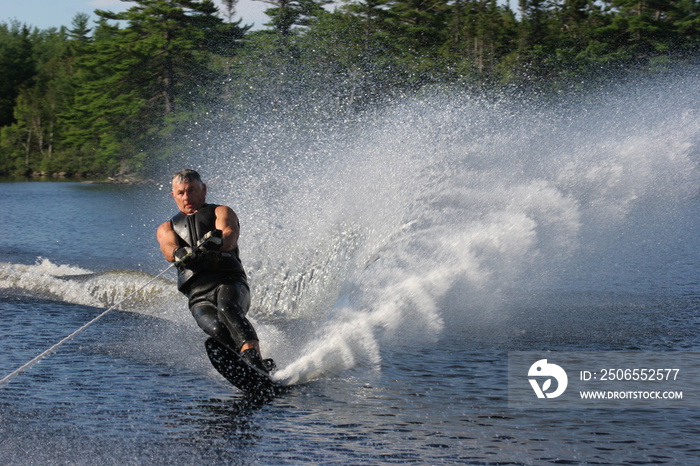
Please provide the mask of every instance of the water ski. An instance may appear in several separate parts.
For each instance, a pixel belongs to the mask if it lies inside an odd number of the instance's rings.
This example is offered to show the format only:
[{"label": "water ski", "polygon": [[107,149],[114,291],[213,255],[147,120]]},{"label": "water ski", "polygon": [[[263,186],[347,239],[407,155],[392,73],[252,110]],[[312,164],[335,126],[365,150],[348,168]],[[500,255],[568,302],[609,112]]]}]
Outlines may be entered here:
[{"label": "water ski", "polygon": [[272,396],[283,387],[270,378],[268,374],[248,364],[238,353],[231,350],[213,338],[208,338],[205,343],[206,350],[213,367],[231,383],[241,390],[251,395],[258,396]]}]

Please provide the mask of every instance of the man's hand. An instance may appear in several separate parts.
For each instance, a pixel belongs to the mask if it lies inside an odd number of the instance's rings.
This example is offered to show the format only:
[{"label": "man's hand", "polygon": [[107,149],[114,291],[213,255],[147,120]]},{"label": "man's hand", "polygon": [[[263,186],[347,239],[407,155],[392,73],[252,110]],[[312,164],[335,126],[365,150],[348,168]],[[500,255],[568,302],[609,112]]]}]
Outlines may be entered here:
[{"label": "man's hand", "polygon": [[223,244],[223,231],[216,229],[205,234],[199,244],[199,248],[210,251],[215,250],[219,250]]},{"label": "man's hand", "polygon": [[173,253],[174,263],[186,266],[190,264],[196,260],[199,253],[204,250],[211,251],[220,249],[223,242],[221,230],[212,230],[206,234],[194,249],[186,246],[176,248]]},{"label": "man's hand", "polygon": [[195,257],[195,252],[189,247],[179,247],[174,251],[173,255],[175,260],[173,261],[177,264],[187,265],[193,261]]}]

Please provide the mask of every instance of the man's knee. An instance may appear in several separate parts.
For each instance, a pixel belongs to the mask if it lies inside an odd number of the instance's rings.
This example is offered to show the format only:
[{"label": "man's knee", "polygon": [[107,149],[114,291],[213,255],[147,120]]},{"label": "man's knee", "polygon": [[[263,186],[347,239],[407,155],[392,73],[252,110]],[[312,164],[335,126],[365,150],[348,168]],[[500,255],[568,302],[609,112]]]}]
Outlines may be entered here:
[{"label": "man's knee", "polygon": [[191,312],[198,326],[208,334],[216,338],[221,337],[224,333],[228,333],[227,329],[217,317],[217,310],[213,305],[207,304],[199,304],[191,307]]},{"label": "man's knee", "polygon": [[211,324],[205,329],[203,329],[206,333],[220,341],[226,341],[230,339],[231,335],[228,329],[222,322],[217,320],[216,322]]},{"label": "man's knee", "polygon": [[235,284],[229,284],[221,286],[217,295],[218,309],[226,314],[234,313],[244,317],[247,313],[250,306],[250,293],[248,289],[244,284],[237,283]]}]

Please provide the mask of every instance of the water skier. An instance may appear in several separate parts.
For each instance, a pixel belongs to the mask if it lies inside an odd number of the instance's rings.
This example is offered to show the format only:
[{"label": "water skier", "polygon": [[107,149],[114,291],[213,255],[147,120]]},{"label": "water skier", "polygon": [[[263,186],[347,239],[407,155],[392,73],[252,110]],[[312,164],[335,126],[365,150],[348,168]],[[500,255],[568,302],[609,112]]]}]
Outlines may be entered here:
[{"label": "water skier", "polygon": [[178,271],[178,289],[188,297],[190,310],[198,325],[208,334],[233,351],[238,352],[250,364],[268,374],[274,367],[272,360],[263,360],[261,356],[258,335],[246,316],[250,306],[250,292],[246,274],[239,257],[238,242],[240,227],[237,215],[230,207],[206,203],[206,187],[197,171],[186,169],[174,174],[172,180],[172,196],[179,210],[177,214],[157,228],[157,239],[165,259],[176,263]]}]

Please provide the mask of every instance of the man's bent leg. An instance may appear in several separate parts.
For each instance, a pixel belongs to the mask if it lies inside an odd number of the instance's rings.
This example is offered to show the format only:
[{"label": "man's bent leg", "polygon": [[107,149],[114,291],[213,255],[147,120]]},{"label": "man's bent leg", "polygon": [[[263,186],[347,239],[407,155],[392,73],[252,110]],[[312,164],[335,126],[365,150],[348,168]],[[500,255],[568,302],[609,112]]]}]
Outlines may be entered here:
[{"label": "man's bent leg", "polygon": [[267,367],[260,354],[258,337],[252,325],[245,316],[250,306],[250,293],[248,287],[241,283],[224,284],[219,287],[217,292],[218,316],[227,326],[234,340],[238,343],[241,354],[250,364],[265,372],[269,372],[274,366],[271,362]]},{"label": "man's bent leg", "polygon": [[247,287],[241,283],[219,285],[217,293],[218,317],[225,324],[229,331],[239,350],[248,342],[258,341],[258,337],[252,325],[245,316],[250,306],[250,293]]},{"label": "man's bent leg", "polygon": [[192,305],[190,309],[193,316],[200,328],[226,346],[233,350],[238,351],[239,346],[232,337],[228,329],[224,323],[220,321],[217,315],[218,311],[214,305],[206,301],[202,301]]}]

